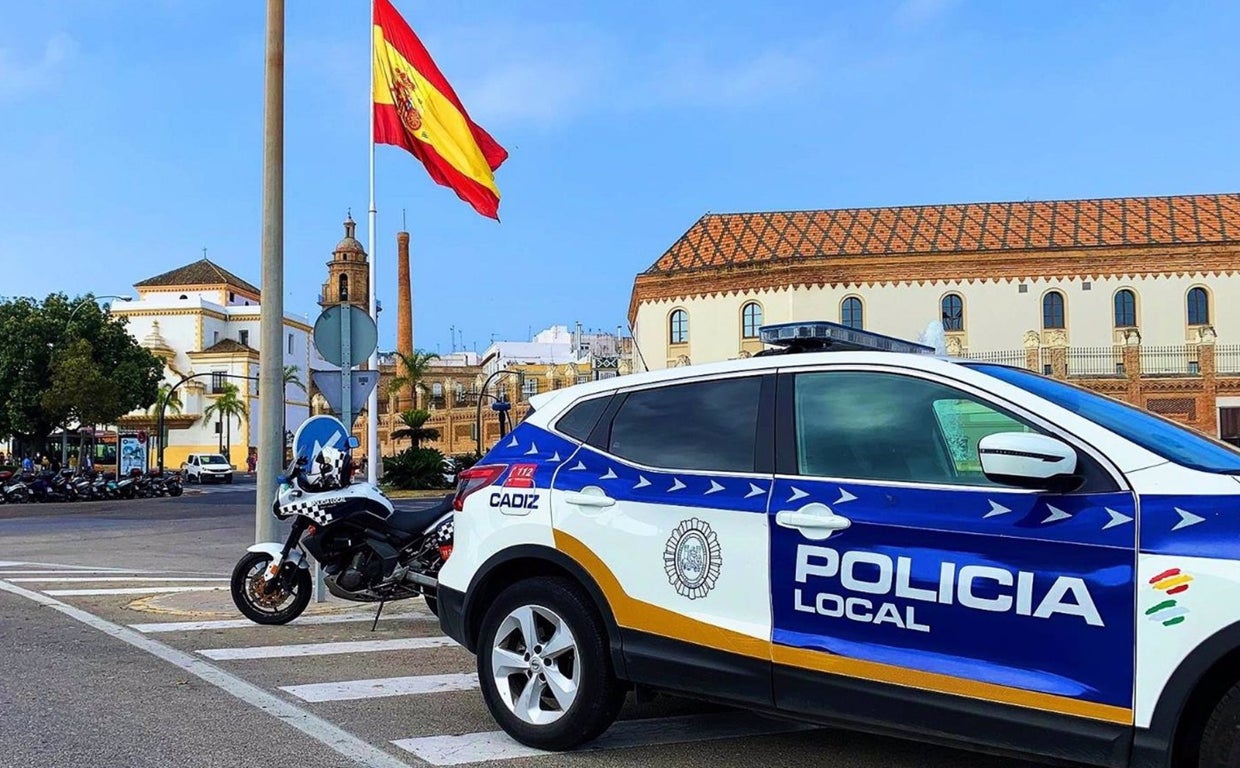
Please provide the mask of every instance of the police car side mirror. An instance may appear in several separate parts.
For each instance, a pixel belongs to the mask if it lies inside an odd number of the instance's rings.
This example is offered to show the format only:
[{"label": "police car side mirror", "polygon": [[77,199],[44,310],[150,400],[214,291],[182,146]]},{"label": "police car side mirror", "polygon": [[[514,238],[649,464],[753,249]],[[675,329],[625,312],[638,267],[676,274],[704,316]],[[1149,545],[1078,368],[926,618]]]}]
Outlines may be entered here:
[{"label": "police car side mirror", "polygon": [[1034,433],[1007,432],[988,435],[979,441],[978,452],[984,474],[993,481],[1014,486],[1062,493],[1077,490],[1083,479],[1076,474],[1078,459],[1076,451],[1070,446],[1055,438]]}]

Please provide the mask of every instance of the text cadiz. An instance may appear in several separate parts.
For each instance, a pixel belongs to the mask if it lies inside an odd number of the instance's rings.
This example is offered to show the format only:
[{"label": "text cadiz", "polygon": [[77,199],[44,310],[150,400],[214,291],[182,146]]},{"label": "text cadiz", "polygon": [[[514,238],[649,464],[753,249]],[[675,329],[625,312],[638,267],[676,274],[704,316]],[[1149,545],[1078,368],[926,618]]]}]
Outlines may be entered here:
[{"label": "text cadiz", "polygon": [[[1105,626],[1085,581],[1079,577],[1058,576],[1047,586],[1047,575],[1035,580],[1034,572],[1014,571],[987,565],[959,565],[952,562],[940,562],[937,588],[917,587],[912,584],[913,558],[856,550],[840,553],[831,548],[801,544],[797,550],[795,583],[808,585],[820,579],[835,580],[844,595],[813,589],[794,588],[794,606],[797,611],[873,624],[888,624],[907,630],[929,632],[932,628],[916,619],[916,606],[902,601],[956,605],[973,610],[1003,613],[1014,612],[1018,615],[1046,619],[1059,615],[1079,617],[1091,626]],[[900,603],[858,596],[854,593],[894,598]]]}]

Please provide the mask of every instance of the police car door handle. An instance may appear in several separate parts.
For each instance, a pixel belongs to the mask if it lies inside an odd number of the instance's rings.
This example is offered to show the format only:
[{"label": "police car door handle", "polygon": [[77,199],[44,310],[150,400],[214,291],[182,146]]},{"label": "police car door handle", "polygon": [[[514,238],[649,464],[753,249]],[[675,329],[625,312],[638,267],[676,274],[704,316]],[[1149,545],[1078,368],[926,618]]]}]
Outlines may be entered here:
[{"label": "police car door handle", "polygon": [[615,500],[605,495],[579,492],[566,492],[563,497],[566,502],[580,506],[595,507],[609,507],[615,505]]},{"label": "police car door handle", "polygon": [[806,528],[817,529],[829,532],[843,530],[849,527],[852,523],[849,519],[828,511],[787,510],[776,513],[776,523],[782,527],[799,529]]}]

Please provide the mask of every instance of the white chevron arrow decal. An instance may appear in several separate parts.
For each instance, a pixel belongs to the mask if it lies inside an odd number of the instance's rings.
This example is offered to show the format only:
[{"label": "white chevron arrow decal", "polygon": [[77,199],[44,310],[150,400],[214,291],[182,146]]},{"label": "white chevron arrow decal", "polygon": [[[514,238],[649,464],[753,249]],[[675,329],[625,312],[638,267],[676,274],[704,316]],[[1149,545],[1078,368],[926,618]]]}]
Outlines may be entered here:
[{"label": "white chevron arrow decal", "polygon": [[559,462],[562,460],[557,450],[548,461],[552,462]]},{"label": "white chevron arrow decal", "polygon": [[765,494],[767,492],[765,490],[757,486],[756,484],[750,483],[750,492],[746,494],[745,498],[750,498],[761,495]]},{"label": "white chevron arrow decal", "polygon": [[724,490],[724,486],[721,485],[712,479],[710,482],[710,489],[705,492],[705,495],[709,495]]},{"label": "white chevron arrow decal", "polygon": [[534,455],[539,452],[535,443],[532,442],[530,449],[526,451],[524,455]]},{"label": "white chevron arrow decal", "polygon": [[608,468],[606,473],[600,477],[600,480],[618,479],[612,468]]},{"label": "white chevron arrow decal", "polygon": [[634,489],[639,489],[647,487],[651,485],[651,484],[644,476],[640,475],[639,476],[638,482],[635,484]]},{"label": "white chevron arrow decal", "polygon": [[518,447],[519,443],[517,439],[514,435],[509,443],[507,447]]},{"label": "white chevron arrow decal", "polygon": [[1181,508],[1176,507],[1175,510],[1182,519],[1171,529],[1174,531],[1204,522],[1205,518],[1199,516]]},{"label": "white chevron arrow decal", "polygon": [[570,467],[570,471],[579,471],[587,469],[583,462],[578,461],[576,465],[571,468]]},{"label": "white chevron arrow decal", "polygon": [[992,500],[988,500],[991,507],[990,511],[985,514],[983,518],[988,518],[1005,514],[1010,513],[1012,510]]},{"label": "white chevron arrow decal", "polygon": [[840,488],[840,497],[837,499],[836,504],[843,504],[857,499],[857,497],[843,488]]},{"label": "white chevron arrow decal", "polygon": [[669,492],[673,492],[681,490],[687,487],[677,478],[673,478],[673,485],[669,488]]},{"label": "white chevron arrow decal", "polygon": [[1111,508],[1105,508],[1111,519],[1107,524],[1103,526],[1103,530],[1129,523],[1133,521],[1133,517],[1129,516]]},{"label": "white chevron arrow decal", "polygon": [[797,488],[793,487],[792,489],[792,493],[788,501],[791,502],[807,497],[809,494]]},{"label": "white chevron arrow decal", "polygon": [[1064,520],[1071,518],[1072,515],[1054,506],[1048,504],[1047,507],[1050,511],[1050,515],[1043,520],[1043,524],[1047,524]]}]

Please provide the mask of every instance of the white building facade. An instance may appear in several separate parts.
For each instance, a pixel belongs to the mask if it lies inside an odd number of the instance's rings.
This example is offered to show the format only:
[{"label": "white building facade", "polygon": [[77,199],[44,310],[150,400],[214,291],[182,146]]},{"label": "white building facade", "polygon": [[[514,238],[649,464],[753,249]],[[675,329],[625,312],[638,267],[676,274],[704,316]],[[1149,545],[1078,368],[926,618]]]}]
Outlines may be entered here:
[{"label": "white building facade", "polygon": [[[260,346],[260,294],[257,288],[206,258],[136,284],[137,300],[112,305],[111,313],[128,319],[128,330],[138,341],[166,361],[164,384],[171,386],[193,375],[175,390],[181,404],[179,414],[167,411],[164,418],[169,428],[164,460],[165,467],[178,468],[189,453],[224,451],[235,466],[244,467],[248,456],[257,449]],[[285,315],[280,358],[283,366],[295,366],[294,376],[301,383],[285,385],[284,412],[287,433],[295,430],[309,415],[310,326],[304,318]],[[246,405],[247,417],[224,420],[217,416],[207,419],[203,413],[221,394],[226,383],[237,387],[239,397]],[[121,429],[147,428],[153,435],[153,415],[136,412],[121,419]]]}]

